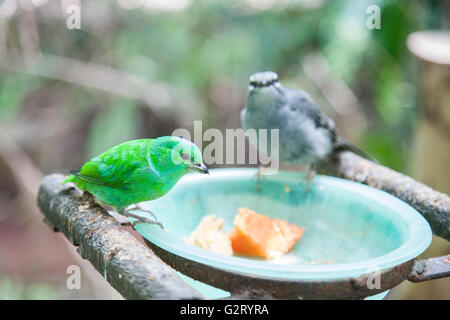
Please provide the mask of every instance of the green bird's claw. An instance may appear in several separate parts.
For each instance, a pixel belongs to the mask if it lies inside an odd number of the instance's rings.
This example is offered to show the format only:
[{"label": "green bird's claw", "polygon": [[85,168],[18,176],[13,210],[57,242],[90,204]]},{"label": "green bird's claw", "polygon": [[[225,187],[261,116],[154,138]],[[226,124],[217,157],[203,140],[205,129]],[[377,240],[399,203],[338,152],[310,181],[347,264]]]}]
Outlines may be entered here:
[{"label": "green bird's claw", "polygon": [[[127,209],[120,212],[120,214],[125,216],[130,217],[137,219],[137,220],[132,223],[132,227],[135,228],[135,226],[139,223],[145,223],[154,224],[158,225],[164,230],[162,223],[158,221],[155,214],[151,211],[147,209],[143,209],[143,208],[137,205],[134,205],[134,208]],[[154,219],[151,219],[134,214],[130,212],[128,212],[132,210],[140,210],[148,213],[151,214]]]},{"label": "green bird's claw", "polygon": [[136,225],[140,223],[144,223],[155,224],[160,226],[163,231],[164,229],[164,228],[161,222],[154,220],[143,218],[142,219],[134,221],[132,224],[132,226],[134,229]]}]

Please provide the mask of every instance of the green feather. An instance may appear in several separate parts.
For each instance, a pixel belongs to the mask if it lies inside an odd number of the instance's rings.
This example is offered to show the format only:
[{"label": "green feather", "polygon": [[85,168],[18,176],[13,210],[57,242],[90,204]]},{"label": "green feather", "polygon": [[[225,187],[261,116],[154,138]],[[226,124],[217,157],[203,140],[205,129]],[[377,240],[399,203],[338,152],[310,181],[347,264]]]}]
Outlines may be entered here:
[{"label": "green feather", "polygon": [[[193,164],[201,164],[203,160],[200,150],[191,142],[182,138],[169,136],[155,139],[142,139],[125,142],[110,149],[85,163],[78,171],[73,171],[63,183],[74,182],[80,189],[90,192],[100,203],[112,206],[118,211],[132,204],[161,197],[169,191],[183,175],[191,172]],[[190,152],[190,156],[182,158],[182,153]]]}]

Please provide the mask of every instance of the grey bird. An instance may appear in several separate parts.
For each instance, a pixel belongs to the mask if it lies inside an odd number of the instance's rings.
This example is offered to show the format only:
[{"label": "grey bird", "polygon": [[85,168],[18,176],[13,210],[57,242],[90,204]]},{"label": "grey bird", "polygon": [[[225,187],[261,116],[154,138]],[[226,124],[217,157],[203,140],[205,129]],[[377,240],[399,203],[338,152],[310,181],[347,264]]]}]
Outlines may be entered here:
[{"label": "grey bird", "polygon": [[[258,129],[268,129],[266,147],[270,151],[270,129],[279,129],[279,160],[289,164],[300,165],[308,165],[307,183],[305,188],[309,189],[309,183],[314,175],[314,165],[320,161],[325,160],[337,150],[349,150],[371,160],[371,157],[342,137],[337,134],[333,120],[321,111],[308,93],[301,90],[296,90],[284,87],[278,80],[278,75],[271,71],[256,73],[250,76],[250,84],[248,89],[247,106],[241,113],[241,122],[244,129],[255,129],[258,133]],[[258,148],[259,134],[256,139],[249,141]]]}]

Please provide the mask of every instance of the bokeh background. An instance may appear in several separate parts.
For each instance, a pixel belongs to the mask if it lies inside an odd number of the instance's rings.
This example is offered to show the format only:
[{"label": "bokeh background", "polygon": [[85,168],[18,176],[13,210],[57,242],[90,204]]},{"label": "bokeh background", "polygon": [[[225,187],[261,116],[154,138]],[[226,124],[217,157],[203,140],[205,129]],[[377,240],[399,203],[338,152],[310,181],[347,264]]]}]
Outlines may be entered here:
[{"label": "bokeh background", "polygon": [[[407,49],[407,38],[412,32],[427,29],[449,29],[450,2],[446,1],[386,1],[266,0],[126,0],[106,1],[0,0],[0,299],[117,299],[121,298],[60,234],[53,233],[43,222],[36,204],[36,195],[42,175],[57,172],[65,173],[112,146],[130,139],[168,135],[176,128],[193,129],[193,120],[203,120],[203,128],[240,128],[239,113],[245,103],[249,75],[256,71],[275,70],[286,86],[308,90],[324,111],[334,119],[340,132],[378,159],[380,163],[425,182],[442,192],[450,193],[448,187],[438,181],[450,180],[448,165],[439,172],[440,179],[431,180],[421,175],[423,167],[432,166],[433,154],[428,155],[429,162],[416,162],[417,130],[421,117],[420,81],[421,77],[420,60]],[[405,299],[450,299],[449,278],[415,285],[404,283],[392,291],[388,298]],[[82,286],[80,290],[68,290],[66,269],[71,263],[82,267]],[[381,29],[368,30],[366,8],[373,3],[381,8]],[[66,26],[70,4],[81,7],[81,29],[69,30]],[[449,243],[435,237],[432,247],[422,257],[446,254],[450,251]],[[450,137],[446,126],[444,142]],[[449,82],[443,89],[449,91]]]}]

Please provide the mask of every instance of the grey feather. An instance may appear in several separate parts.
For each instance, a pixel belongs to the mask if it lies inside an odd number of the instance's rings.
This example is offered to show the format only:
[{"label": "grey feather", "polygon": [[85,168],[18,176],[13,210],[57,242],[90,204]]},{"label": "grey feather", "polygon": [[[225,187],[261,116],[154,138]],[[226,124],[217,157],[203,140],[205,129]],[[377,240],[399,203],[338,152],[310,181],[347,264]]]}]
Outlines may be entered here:
[{"label": "grey feather", "polygon": [[247,129],[251,128],[256,130],[263,129],[268,129],[268,148],[270,148],[270,129],[279,129],[279,160],[293,164],[312,165],[330,156],[335,151],[345,149],[356,152],[361,155],[366,154],[343,138],[337,135],[334,122],[318,108],[314,101],[306,91],[288,89],[278,82],[278,76],[273,72],[262,72],[251,75],[246,107],[241,113],[242,128]]}]

